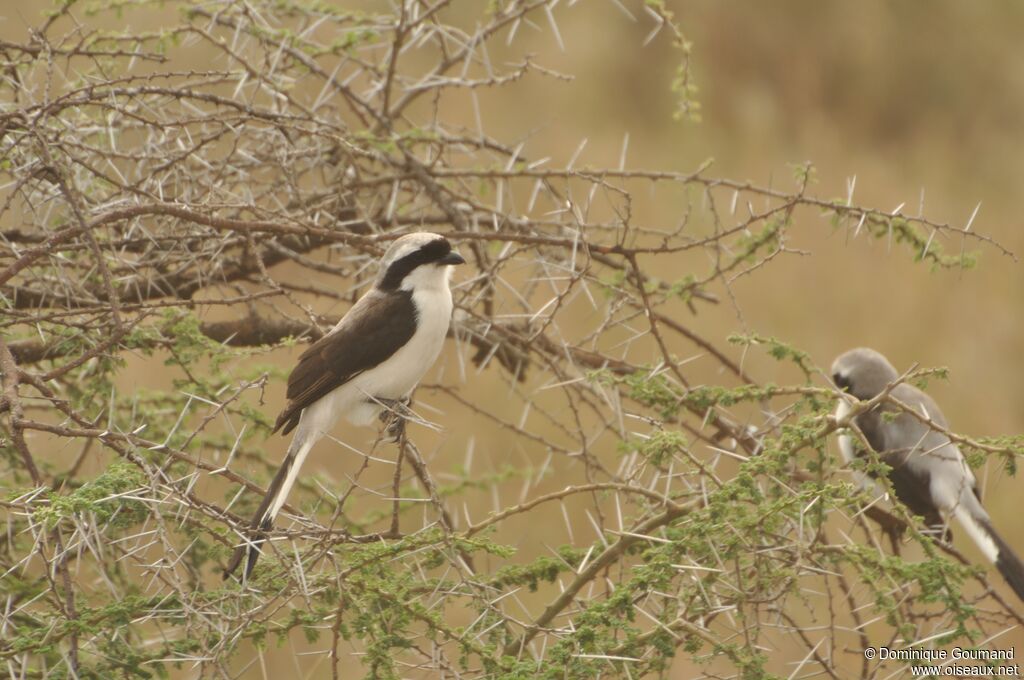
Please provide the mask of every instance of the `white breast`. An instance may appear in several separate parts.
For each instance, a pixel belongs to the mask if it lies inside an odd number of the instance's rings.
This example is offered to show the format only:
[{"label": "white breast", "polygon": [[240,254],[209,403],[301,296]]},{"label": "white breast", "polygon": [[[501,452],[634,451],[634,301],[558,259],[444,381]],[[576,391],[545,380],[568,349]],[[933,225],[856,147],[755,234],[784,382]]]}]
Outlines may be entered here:
[{"label": "white breast", "polygon": [[[841,434],[838,438],[840,452],[845,462],[849,465],[854,459],[855,455],[852,437],[848,434]],[[849,403],[842,399],[840,399],[837,405],[835,417],[838,421],[846,417],[852,409]]]},{"label": "white breast", "polygon": [[[840,452],[848,468],[857,457],[855,443],[853,434],[839,434],[838,441]],[[884,495],[884,490],[876,481],[866,474],[858,470],[850,470],[856,483],[864,490],[877,495]],[[840,399],[835,414],[837,420],[845,418],[852,410],[851,405],[844,399]]]}]

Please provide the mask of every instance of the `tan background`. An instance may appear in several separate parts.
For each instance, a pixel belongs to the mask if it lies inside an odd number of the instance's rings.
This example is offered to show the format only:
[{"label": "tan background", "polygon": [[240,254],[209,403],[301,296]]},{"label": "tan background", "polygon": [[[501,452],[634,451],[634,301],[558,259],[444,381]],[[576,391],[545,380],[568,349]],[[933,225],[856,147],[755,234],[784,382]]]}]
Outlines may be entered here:
[{"label": "tan background", "polygon": [[[546,29],[524,36],[539,63],[576,76],[571,84],[536,78],[483,99],[482,116],[492,135],[513,141],[534,130],[527,152],[565,162],[585,137],[589,142],[578,164],[616,165],[625,133],[629,133],[629,166],[685,171],[715,157],[712,174],[791,188],[790,163],[812,160],[819,171],[811,192],[822,197],[845,196],[847,179],[856,174],[856,202],[889,210],[904,202],[915,213],[923,191],[925,214],[935,221],[963,225],[981,201],[974,227],[1024,255],[1024,233],[1020,210],[1024,157],[1024,9],[1010,3],[916,2],[861,2],[700,0],[676,4],[677,16],[694,45],[694,65],[704,123],[672,123],[673,98],[668,89],[677,59],[664,38],[640,47],[652,25],[638,9],[633,23],[611,2],[581,3],[558,11],[564,54]],[[1020,356],[1024,338],[1024,267],[988,248],[977,271],[932,273],[900,248],[861,238],[853,243],[805,211],[791,231],[792,246],[812,252],[809,257],[789,256],[735,286],[743,314],[741,319],[726,305],[702,311],[694,326],[716,344],[733,332],[750,331],[782,338],[808,351],[821,366],[852,345],[867,344],[885,352],[901,370],[913,362],[950,367],[951,380],[930,387],[955,429],[975,437],[1024,432],[1024,384]],[[435,459],[439,470],[465,460],[472,447],[475,470],[483,473],[508,463],[541,465],[528,450],[507,451],[500,434],[481,423],[443,419],[445,455]],[[1008,479],[994,465],[982,476],[988,509],[1011,543],[1024,552],[1024,531],[1019,520],[1024,479]],[[552,517],[551,527],[510,523],[503,539],[522,545],[521,559],[542,552],[535,546],[566,541],[560,518]],[[4,0],[0,36],[20,40],[41,7],[37,0]],[[656,197],[637,204],[637,218],[648,224],[675,224],[679,206]],[[295,667],[287,648],[266,653],[267,672],[290,675]],[[748,369],[762,382],[792,380],[772,363],[752,359]],[[505,387],[484,375],[471,396],[498,402]],[[126,385],[158,386],[161,377],[150,369],[126,376]],[[323,455],[309,466],[340,476],[347,464]],[[435,378],[457,374],[456,349],[451,346]],[[496,500],[482,492],[471,511],[480,517]],[[1004,638],[1024,656],[1024,631]],[[268,410],[280,406],[280,387],[270,389]],[[509,499],[519,493],[515,481],[499,490]],[[283,366],[295,358],[290,352],[278,352]],[[676,677],[688,677],[692,672],[681,663]],[[311,661],[298,666],[318,676]],[[160,23],[155,15],[134,21]]]}]

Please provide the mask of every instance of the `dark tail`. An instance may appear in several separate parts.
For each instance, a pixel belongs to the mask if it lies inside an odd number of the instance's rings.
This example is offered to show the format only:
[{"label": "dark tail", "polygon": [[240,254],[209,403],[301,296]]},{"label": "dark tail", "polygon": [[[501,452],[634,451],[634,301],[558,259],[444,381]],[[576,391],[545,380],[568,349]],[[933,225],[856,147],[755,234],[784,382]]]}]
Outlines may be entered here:
[{"label": "dark tail", "polygon": [[994,562],[996,567],[1020,599],[1024,602],[1024,563],[995,530],[990,523],[986,523],[986,528],[998,549],[998,556]]},{"label": "dark tail", "polygon": [[1020,599],[1024,602],[1024,564],[994,528],[987,513],[974,493],[965,493],[954,510],[954,514],[983,553],[996,567]]},{"label": "dark tail", "polygon": [[261,552],[260,545],[265,539],[265,534],[272,526],[274,517],[271,511],[276,499],[282,494],[287,494],[289,489],[285,487],[285,482],[297,458],[290,450],[271,483],[265,496],[251,522],[251,532],[248,538],[248,542],[241,545],[236,548],[222,576],[226,580],[232,575],[245,558],[246,564],[243,573],[242,579],[247,580],[253,569]]}]

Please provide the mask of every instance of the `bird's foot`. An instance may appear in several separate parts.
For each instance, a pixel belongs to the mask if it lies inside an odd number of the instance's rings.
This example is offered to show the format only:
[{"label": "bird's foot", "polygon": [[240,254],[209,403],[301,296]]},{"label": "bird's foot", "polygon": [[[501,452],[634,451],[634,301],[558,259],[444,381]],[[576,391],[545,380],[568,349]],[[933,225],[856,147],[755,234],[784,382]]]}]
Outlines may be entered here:
[{"label": "bird's foot", "polygon": [[407,397],[400,399],[377,399],[385,408],[381,411],[379,418],[385,425],[385,434],[391,441],[398,442],[405,436],[406,419],[413,413],[409,407],[411,399]]},{"label": "bird's foot", "polygon": [[900,555],[900,548],[902,539],[905,532],[905,527],[899,526],[891,526],[883,529],[889,540],[894,555]]}]

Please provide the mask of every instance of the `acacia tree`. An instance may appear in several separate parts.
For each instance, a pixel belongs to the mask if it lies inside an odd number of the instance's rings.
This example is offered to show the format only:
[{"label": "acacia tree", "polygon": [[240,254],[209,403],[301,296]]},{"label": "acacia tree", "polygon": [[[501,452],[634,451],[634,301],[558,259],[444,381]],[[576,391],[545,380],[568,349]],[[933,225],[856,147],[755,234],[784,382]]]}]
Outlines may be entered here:
[{"label": "acacia tree", "polygon": [[[526,29],[558,34],[559,10],[553,0],[508,0],[489,4],[410,0],[364,13],[313,2],[108,3],[98,9],[66,0],[20,43],[2,43],[0,345],[4,525],[0,654],[10,677],[165,676],[180,667],[210,678],[259,673],[266,642],[307,637],[311,672],[343,677],[640,677],[667,673],[673,663],[696,664],[712,675],[821,674],[865,678],[886,668],[857,652],[871,644],[975,645],[1022,618],[952,547],[921,534],[905,509],[882,510],[827,453],[830,435],[849,424],[829,417],[837,396],[805,354],[777,340],[747,335],[722,340],[702,335],[698,312],[707,305],[736,304],[729,285],[785,253],[793,229],[841,229],[861,238],[891,238],[934,267],[970,266],[966,242],[1000,248],[974,230],[811,195],[805,166],[787,191],[716,177],[708,167],[672,172],[545,162],[478,126],[461,128],[454,113],[530,78],[562,77],[518,50]],[[437,436],[415,425],[401,444],[337,445],[336,453],[362,462],[346,479],[299,483],[250,583],[222,582],[220,572],[274,470],[264,392],[279,389],[284,376],[266,354],[320,337],[373,278],[373,263],[391,239],[414,228],[446,233],[472,264],[455,290],[454,365],[418,393],[420,425],[482,423],[501,432],[509,460],[529,461],[478,474],[420,443]],[[694,117],[687,42],[660,2],[639,6],[677,47],[679,114]],[[735,358],[747,350],[794,364],[803,379],[790,386],[761,385]],[[655,186],[682,206],[674,225],[642,224],[632,215]],[[98,28],[137,5],[175,19],[149,31]],[[521,528],[564,516],[569,540],[539,549]],[[1000,455],[1011,468],[1019,442],[957,439],[968,453]],[[521,493],[473,516],[467,497],[512,483]],[[718,384],[697,379],[687,358],[696,350],[720,372]],[[502,399],[482,399],[474,384],[502,384]],[[150,380],[145,367],[162,365],[167,381]]]}]

